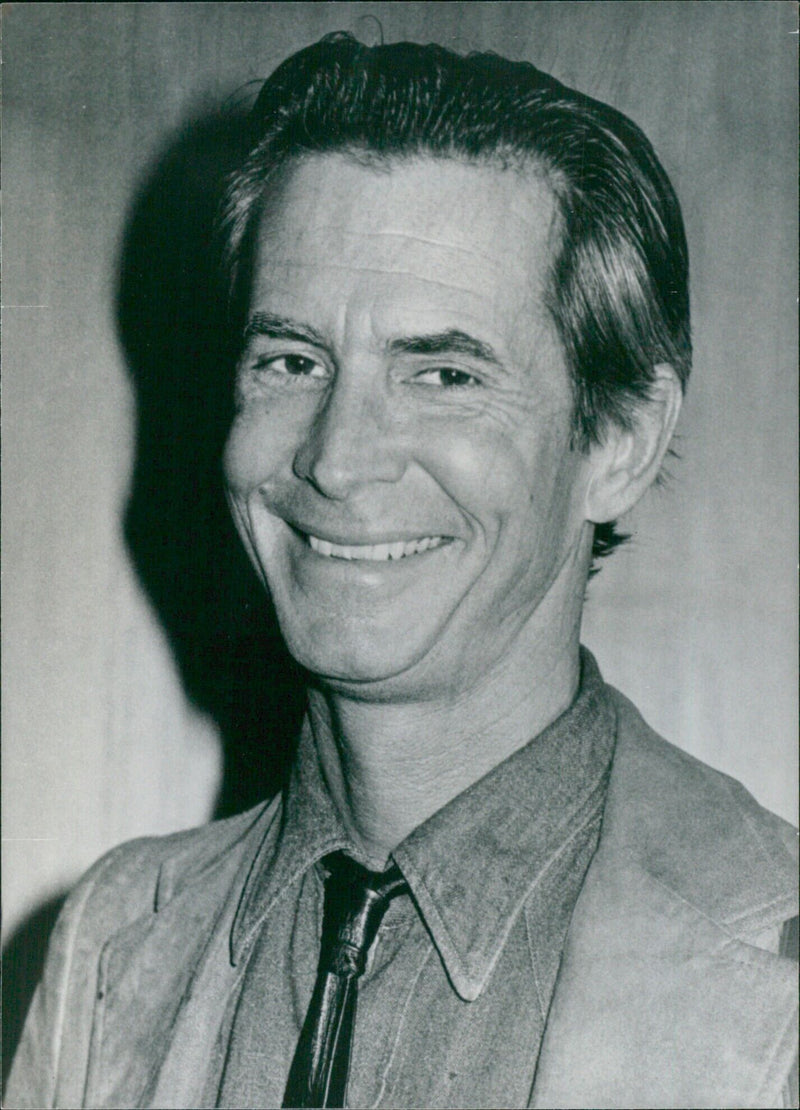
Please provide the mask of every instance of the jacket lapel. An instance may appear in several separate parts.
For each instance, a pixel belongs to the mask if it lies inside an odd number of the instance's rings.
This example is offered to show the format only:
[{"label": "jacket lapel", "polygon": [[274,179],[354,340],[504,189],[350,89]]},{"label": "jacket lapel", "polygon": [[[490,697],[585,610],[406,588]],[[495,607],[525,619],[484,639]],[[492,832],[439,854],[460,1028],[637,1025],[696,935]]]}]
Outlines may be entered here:
[{"label": "jacket lapel", "polygon": [[619,698],[620,726],[600,845],[575,908],[544,1039],[530,1105],[537,1107],[752,1107],[780,1105],[781,1089],[795,1050],[797,988],[793,966],[742,940],[775,926],[793,914],[793,866],[780,840],[754,834],[757,805],[739,788],[653,736],[630,705]]},{"label": "jacket lapel", "polygon": [[219,1000],[226,998],[239,972],[230,959],[230,932],[242,889],[258,847],[272,823],[275,807],[269,807],[236,844],[226,844],[209,859],[185,858],[178,852],[159,871],[155,912],[148,913],[112,937],[102,951],[84,1105],[92,1107],[198,1106],[198,1091],[222,1014]]}]

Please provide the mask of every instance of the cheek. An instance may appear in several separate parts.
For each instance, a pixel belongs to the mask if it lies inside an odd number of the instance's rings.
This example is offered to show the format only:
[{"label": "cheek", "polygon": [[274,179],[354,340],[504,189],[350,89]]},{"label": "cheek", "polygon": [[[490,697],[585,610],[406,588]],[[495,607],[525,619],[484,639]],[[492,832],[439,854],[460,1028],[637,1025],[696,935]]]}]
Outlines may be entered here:
[{"label": "cheek", "polygon": [[240,413],[235,419],[230,431],[223,456],[223,472],[229,491],[234,494],[243,494],[273,479],[281,467],[281,460],[287,457],[291,459],[291,442],[285,424],[265,418],[263,414]]},{"label": "cheek", "polygon": [[578,474],[578,461],[569,447],[569,430],[561,420],[535,422],[534,418],[529,425],[512,429],[471,424],[441,434],[443,429],[431,429],[421,445],[420,455],[424,466],[466,514],[478,522],[484,532],[501,528],[522,532],[550,521],[564,520],[573,502]]}]

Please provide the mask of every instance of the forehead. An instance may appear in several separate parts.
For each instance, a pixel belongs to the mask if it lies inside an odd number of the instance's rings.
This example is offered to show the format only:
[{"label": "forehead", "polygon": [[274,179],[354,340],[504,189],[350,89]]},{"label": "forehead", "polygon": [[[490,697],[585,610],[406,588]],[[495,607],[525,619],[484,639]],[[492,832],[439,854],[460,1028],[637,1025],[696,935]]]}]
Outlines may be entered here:
[{"label": "forehead", "polygon": [[380,167],[363,166],[344,155],[313,156],[290,167],[267,205],[261,224],[253,296],[254,308],[268,302],[273,311],[296,311],[299,307],[329,317],[330,326],[342,325],[344,315],[354,318],[362,310],[369,313],[373,327],[394,325],[393,316],[450,317],[449,324],[476,322],[500,332],[519,324],[520,312],[533,327],[544,315],[542,296],[558,235],[556,197],[541,174],[442,159],[424,158],[392,162]]}]

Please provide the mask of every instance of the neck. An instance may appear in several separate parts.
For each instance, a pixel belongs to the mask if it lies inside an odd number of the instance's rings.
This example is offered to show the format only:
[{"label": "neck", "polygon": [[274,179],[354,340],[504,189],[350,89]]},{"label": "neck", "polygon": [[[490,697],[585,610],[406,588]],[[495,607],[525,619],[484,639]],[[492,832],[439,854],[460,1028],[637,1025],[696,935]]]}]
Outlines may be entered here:
[{"label": "neck", "polygon": [[309,689],[309,717],[326,784],[350,837],[370,867],[382,868],[392,850],[422,822],[540,733],[573,702],[579,683],[580,603],[566,616],[562,608],[556,621],[533,620],[493,669],[460,693],[414,701],[367,700],[362,693],[353,695],[316,686]]}]

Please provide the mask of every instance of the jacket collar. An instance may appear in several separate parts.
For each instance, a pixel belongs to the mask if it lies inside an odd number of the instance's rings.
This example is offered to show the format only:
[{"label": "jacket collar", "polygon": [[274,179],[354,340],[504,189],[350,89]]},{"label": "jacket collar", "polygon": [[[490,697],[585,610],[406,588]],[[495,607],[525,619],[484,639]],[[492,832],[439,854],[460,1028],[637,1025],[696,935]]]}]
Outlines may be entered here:
[{"label": "jacket collar", "polygon": [[[421,825],[393,853],[458,995],[473,1001],[483,990],[516,918],[535,885],[557,859],[570,838],[603,804],[615,733],[615,711],[591,654],[583,652],[579,693],[570,708],[539,735]],[[231,934],[231,958],[237,964],[277,900],[326,853],[350,845],[323,782],[309,728],[305,729],[284,804],[279,831],[264,841],[247,880]]]}]

